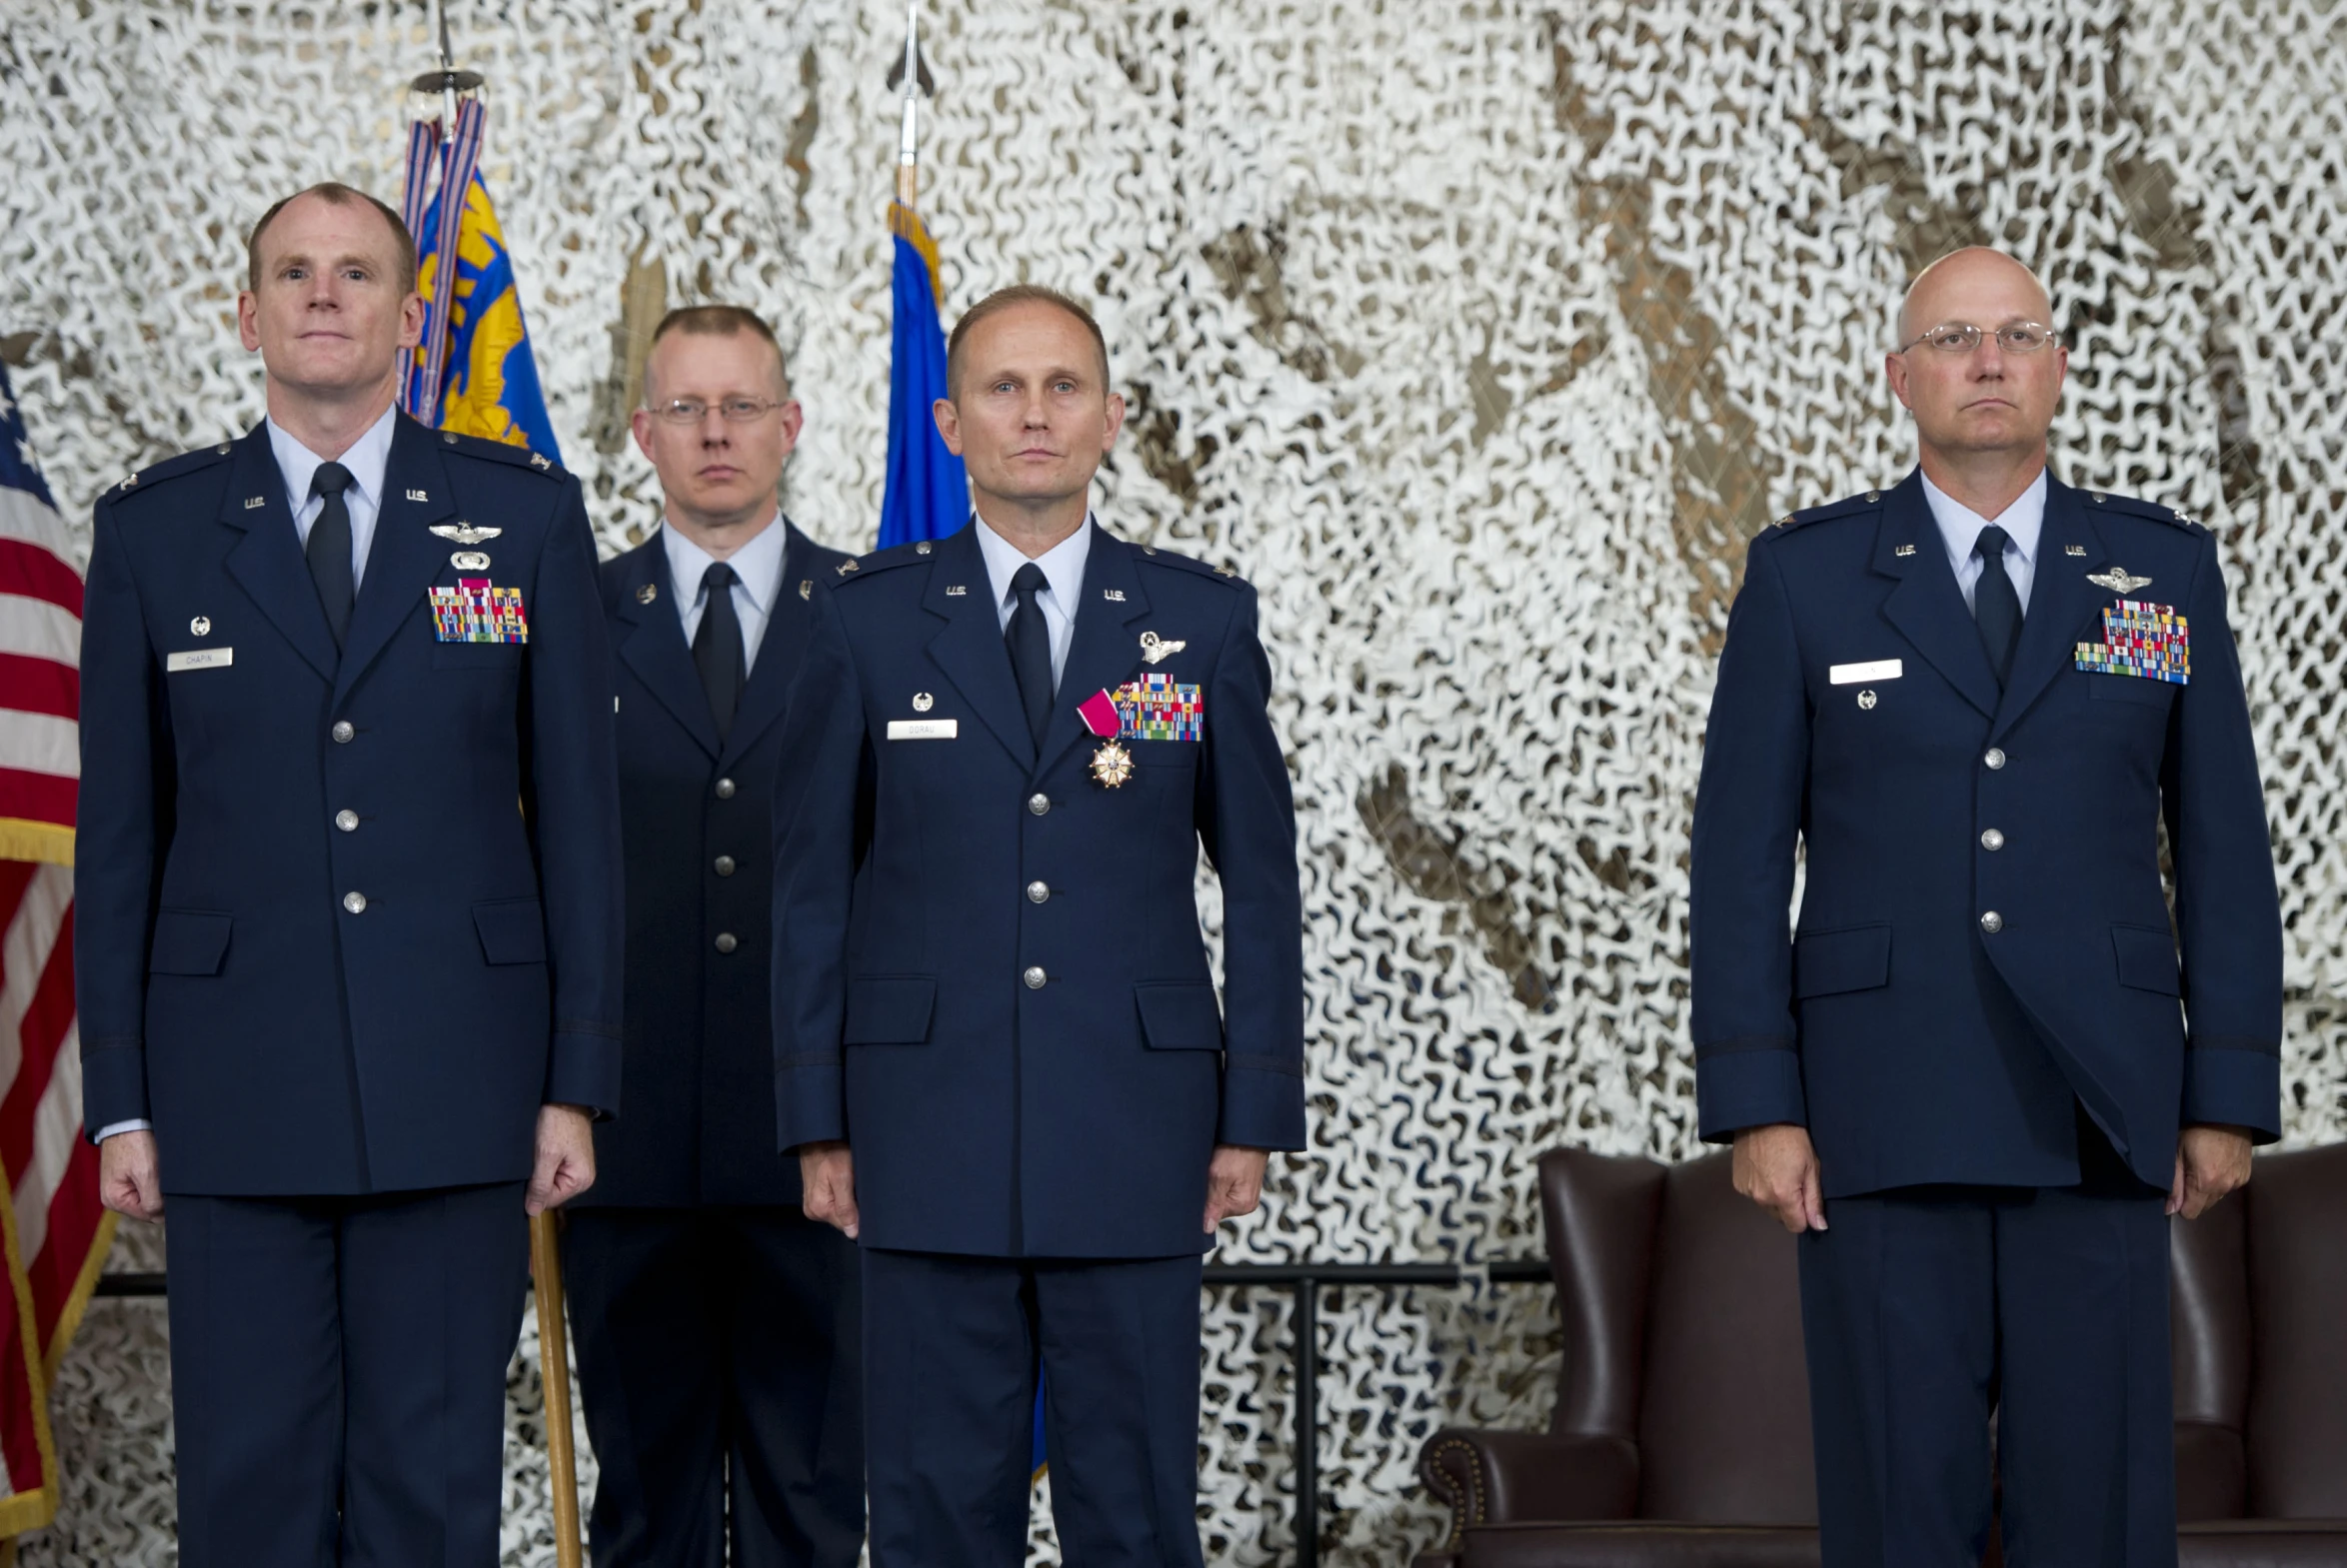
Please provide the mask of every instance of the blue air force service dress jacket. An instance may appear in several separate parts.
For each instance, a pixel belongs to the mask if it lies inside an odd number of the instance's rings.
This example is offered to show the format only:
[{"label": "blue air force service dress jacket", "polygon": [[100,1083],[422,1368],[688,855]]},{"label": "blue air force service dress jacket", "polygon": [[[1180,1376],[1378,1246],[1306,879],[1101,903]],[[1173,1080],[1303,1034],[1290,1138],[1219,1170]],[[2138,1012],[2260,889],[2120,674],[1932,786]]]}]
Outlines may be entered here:
[{"label": "blue air force service dress jacket", "polygon": [[[1215,1142],[1287,1150],[1303,1145],[1300,905],[1289,776],[1267,715],[1269,677],[1250,586],[1196,562],[1095,532],[1058,697],[1040,753],[1029,736],[975,525],[937,544],[899,547],[845,567],[819,614],[785,726],[778,811],[775,1025],[781,1141],[850,1140],[867,1246],[999,1256],[1149,1257],[1201,1251],[1206,1165]],[[1132,777],[1111,787],[1091,772],[1102,744],[1078,710],[1104,692],[1121,698]],[[1221,881],[1225,1007],[1218,1011],[1194,896],[1200,842]]]},{"label": "blue air force service dress jacket", "polygon": [[169,461],[108,492],[98,504],[85,616],[76,959],[88,1128],[144,1117],[154,1122],[166,1191],[220,1195],[334,1195],[525,1179],[542,1102],[618,1109],[621,909],[611,668],[579,484],[527,450],[428,430],[403,416],[393,435],[381,510],[343,648],[338,650],[307,566],[266,431]]},{"label": "blue air force service dress jacket", "polygon": [[846,556],[816,545],[788,521],[780,587],[729,732],[721,743],[678,611],[700,585],[674,584],[661,535],[601,566],[601,585],[618,671],[619,762],[627,901],[623,1117],[597,1125],[597,1182],[574,1206],[688,1207],[703,1204],[800,1204],[799,1160],[780,1151],[776,1124],[771,994],[775,780],[782,753],[782,714],[822,595]]},{"label": "blue air force service dress jacket", "polygon": [[[2169,1186],[2180,1122],[2236,1124],[2269,1141],[2279,1132],[2280,926],[2259,773],[2213,536],[2160,505],[2050,484],[2031,592],[2009,682],[2001,691],[1915,474],[1894,490],[1792,516],[1755,538],[1730,623],[1707,735],[1692,844],[1693,1026],[1702,1135],[1715,1140],[1756,1124],[1799,1123],[1811,1129],[1828,1197],[1933,1181],[2060,1186],[2078,1180],[2075,1113],[2081,1105],[2144,1182]],[[1787,931],[1797,837],[1807,848],[1798,930]],[[2172,925],[2159,862],[2163,811],[2177,894]]]}]

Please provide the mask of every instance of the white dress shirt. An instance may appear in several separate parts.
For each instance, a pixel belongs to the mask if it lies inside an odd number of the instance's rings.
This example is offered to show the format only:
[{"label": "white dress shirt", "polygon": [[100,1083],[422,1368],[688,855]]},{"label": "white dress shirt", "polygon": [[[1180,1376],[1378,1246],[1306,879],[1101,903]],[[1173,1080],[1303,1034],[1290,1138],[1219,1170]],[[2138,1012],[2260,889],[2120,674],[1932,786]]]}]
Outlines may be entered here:
[{"label": "white dress shirt", "polygon": [[[1036,602],[1049,632],[1055,694],[1064,671],[1073,638],[1074,622],[1085,577],[1095,521],[1089,512],[1085,522],[1074,534],[1033,561],[1047,578],[1047,586],[1038,593]],[[973,522],[998,608],[1000,624],[1006,631],[1018,603],[1012,581],[1029,558],[973,512]]]},{"label": "white dress shirt", "polygon": [[[726,560],[737,576],[731,591],[743,637],[745,675],[754,665],[780,590],[789,536],[779,511],[768,525]],[[696,637],[708,600],[703,578],[714,559],[664,520],[662,534],[674,595],[688,648]]]},{"label": "white dress shirt", "polygon": [[2024,614],[2029,604],[2040,540],[2048,485],[2047,475],[2042,470],[2032,484],[1995,519],[1984,518],[1938,489],[1925,475],[1922,480],[1927,503],[1943,538],[1966,608],[1973,608],[1975,587],[1985,566],[1973,553],[1979,532],[1993,523],[2004,530],[2009,541],[2004,554],[2004,566]]},{"label": "white dress shirt", "polygon": [[[338,460],[351,474],[353,482],[343,493],[351,528],[354,592],[361,583],[383,501],[386,472],[397,416],[396,406],[388,409]],[[273,455],[285,481],[298,539],[305,550],[312,529],[324,510],[324,497],[310,494],[316,470],[328,460],[314,453],[270,421],[266,425]]]},{"label": "white dress shirt", "polygon": [[[396,406],[389,409],[338,459],[353,477],[343,494],[351,523],[354,591],[361,581],[381,507],[388,459],[397,417]],[[328,460],[316,454],[271,422],[265,422],[272,452],[285,482],[299,542],[305,550],[311,529],[322,514],[325,498],[309,493],[316,470]],[[110,1124],[98,1130],[96,1141],[101,1142],[120,1133],[151,1130],[153,1123],[142,1118]]]}]

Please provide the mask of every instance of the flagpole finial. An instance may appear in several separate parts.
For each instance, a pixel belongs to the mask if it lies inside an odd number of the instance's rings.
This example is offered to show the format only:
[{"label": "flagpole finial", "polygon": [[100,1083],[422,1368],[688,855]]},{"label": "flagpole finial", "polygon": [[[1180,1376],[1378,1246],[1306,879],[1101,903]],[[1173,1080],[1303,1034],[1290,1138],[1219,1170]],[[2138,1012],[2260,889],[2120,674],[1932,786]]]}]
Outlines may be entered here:
[{"label": "flagpole finial", "polygon": [[908,0],[905,53],[898,70],[902,77],[903,93],[897,184],[897,200],[909,209],[915,207],[918,190],[918,99],[925,73],[920,56],[918,32],[918,0]]},{"label": "flagpole finial", "polygon": [[486,79],[478,72],[457,70],[454,64],[446,0],[433,0],[438,27],[439,69],[418,75],[410,83],[411,92],[441,96],[447,123],[454,126],[457,94],[478,91]]}]

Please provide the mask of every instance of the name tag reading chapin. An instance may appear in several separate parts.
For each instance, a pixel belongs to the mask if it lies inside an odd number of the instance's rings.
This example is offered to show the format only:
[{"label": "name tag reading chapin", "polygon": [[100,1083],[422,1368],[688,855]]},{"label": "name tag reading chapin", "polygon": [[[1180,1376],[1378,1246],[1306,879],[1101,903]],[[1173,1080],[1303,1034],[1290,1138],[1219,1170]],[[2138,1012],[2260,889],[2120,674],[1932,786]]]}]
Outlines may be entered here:
[{"label": "name tag reading chapin", "polygon": [[233,664],[233,647],[220,647],[168,654],[166,658],[167,674],[228,667]]},{"label": "name tag reading chapin", "polygon": [[1837,686],[1901,679],[1903,674],[1902,661],[1897,659],[1837,665],[1830,667],[1829,678],[1830,684]]},{"label": "name tag reading chapin", "polygon": [[891,741],[908,741],[950,739],[958,739],[958,719],[932,720],[890,721],[888,727],[887,738]]}]

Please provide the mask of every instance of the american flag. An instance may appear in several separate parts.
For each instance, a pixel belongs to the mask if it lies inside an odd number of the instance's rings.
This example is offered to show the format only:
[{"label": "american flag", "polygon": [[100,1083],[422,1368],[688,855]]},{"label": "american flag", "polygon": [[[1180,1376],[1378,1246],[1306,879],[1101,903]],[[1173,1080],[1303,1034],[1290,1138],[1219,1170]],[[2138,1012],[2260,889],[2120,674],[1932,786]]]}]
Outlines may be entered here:
[{"label": "american flag", "polygon": [[38,468],[4,368],[0,365],[0,1176],[9,1200],[0,1209],[8,1281],[0,1294],[0,1539],[48,1524],[57,1506],[56,1462],[47,1416],[49,1385],[88,1298],[112,1235],[112,1218],[98,1205],[95,1151],[81,1137],[82,1103],[72,966],[72,864],[78,774],[79,657],[83,586],[67,530]]}]

